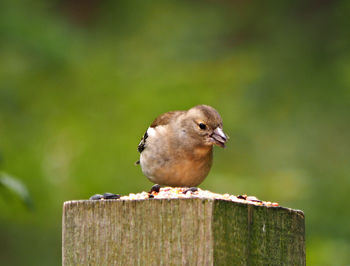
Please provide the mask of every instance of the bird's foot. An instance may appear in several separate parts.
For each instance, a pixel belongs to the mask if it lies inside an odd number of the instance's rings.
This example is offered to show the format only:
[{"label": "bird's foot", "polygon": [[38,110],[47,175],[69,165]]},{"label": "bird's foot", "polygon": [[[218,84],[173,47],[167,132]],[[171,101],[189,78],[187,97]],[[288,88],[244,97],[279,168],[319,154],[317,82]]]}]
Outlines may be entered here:
[{"label": "bird's foot", "polygon": [[89,200],[97,200],[114,199],[119,199],[121,196],[119,194],[107,193],[102,194],[104,195],[98,194],[96,194],[90,197]]},{"label": "bird's foot", "polygon": [[153,185],[151,189],[148,193],[152,194],[150,193],[154,192],[159,193],[161,186],[157,184]]},{"label": "bird's foot", "polygon": [[154,196],[153,192],[155,193],[159,193],[160,191],[161,186],[157,184],[155,184],[155,186],[154,184],[149,192],[148,191],[149,198],[154,198]]}]

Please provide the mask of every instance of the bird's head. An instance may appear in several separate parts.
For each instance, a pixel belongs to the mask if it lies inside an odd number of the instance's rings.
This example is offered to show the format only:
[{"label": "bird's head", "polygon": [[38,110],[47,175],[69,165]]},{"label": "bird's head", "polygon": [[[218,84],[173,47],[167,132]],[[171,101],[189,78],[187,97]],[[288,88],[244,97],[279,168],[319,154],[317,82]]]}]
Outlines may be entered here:
[{"label": "bird's head", "polygon": [[225,147],[225,144],[228,138],[226,134],[223,131],[223,125],[222,120],[219,114],[213,107],[206,105],[198,105],[188,110],[186,117],[186,128],[188,129],[188,133],[200,143],[203,145],[208,146],[217,145],[221,147]]}]

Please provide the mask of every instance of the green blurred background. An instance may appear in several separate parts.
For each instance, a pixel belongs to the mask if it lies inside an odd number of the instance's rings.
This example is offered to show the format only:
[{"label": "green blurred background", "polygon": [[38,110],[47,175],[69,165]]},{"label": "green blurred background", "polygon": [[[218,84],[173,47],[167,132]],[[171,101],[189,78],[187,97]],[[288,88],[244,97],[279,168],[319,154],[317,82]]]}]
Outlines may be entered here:
[{"label": "green blurred background", "polygon": [[0,192],[0,265],[61,265],[61,215],[63,201],[86,198],[96,193],[111,192],[124,194],[148,190],[151,185],[134,163],[138,158],[137,145],[146,128],[158,114],[171,110],[187,109],[197,104],[213,105],[223,117],[225,130],[231,138],[226,149],[216,148],[213,168],[201,188],[223,193],[254,195],[265,200],[278,201],[281,205],[304,210],[306,217],[308,265],[350,265],[350,214],[348,207],[350,188],[350,1],[219,1],[209,0],[145,1],[79,0],[33,1],[1,0],[0,9],[0,170],[16,178],[26,186],[35,207],[27,208],[16,195],[2,185]]}]

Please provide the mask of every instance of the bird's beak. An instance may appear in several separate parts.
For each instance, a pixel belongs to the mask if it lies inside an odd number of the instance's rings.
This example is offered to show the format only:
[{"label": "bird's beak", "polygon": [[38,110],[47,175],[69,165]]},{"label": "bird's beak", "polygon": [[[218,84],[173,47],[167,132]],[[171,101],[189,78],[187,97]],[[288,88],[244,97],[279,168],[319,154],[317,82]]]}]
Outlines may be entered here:
[{"label": "bird's beak", "polygon": [[224,148],[225,146],[225,142],[226,142],[228,138],[220,127],[217,127],[214,131],[210,136],[210,140],[215,144],[219,146]]}]

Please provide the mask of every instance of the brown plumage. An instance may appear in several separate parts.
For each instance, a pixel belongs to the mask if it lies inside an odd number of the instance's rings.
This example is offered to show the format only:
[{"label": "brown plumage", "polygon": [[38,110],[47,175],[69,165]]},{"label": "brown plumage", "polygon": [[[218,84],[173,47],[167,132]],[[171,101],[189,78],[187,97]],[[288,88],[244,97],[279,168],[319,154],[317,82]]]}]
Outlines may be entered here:
[{"label": "brown plumage", "polygon": [[167,125],[173,119],[175,119],[180,115],[186,112],[184,111],[171,111],[160,115],[154,120],[150,126],[154,128],[154,127],[162,125]]},{"label": "brown plumage", "polygon": [[143,173],[147,176],[150,181],[162,185],[187,187],[198,186],[205,178],[209,172],[212,164],[212,148],[214,144],[224,148],[227,138],[222,129],[222,120],[219,114],[214,108],[207,105],[198,105],[186,111],[176,111],[168,112],[157,117],[153,122],[144,135],[138,147],[140,154],[140,162]]}]

